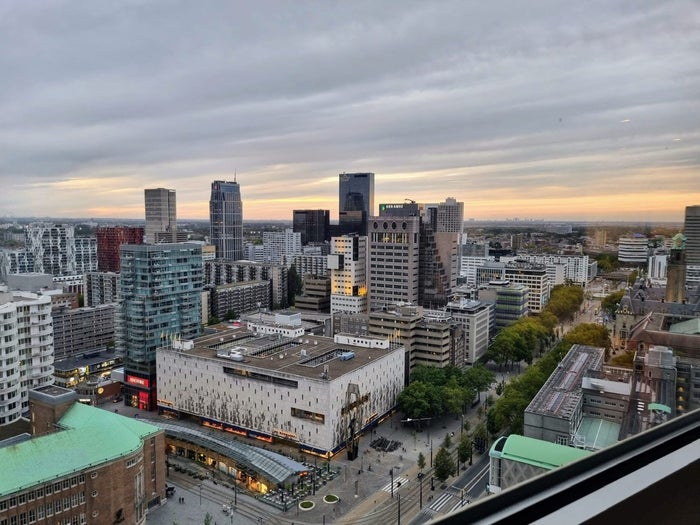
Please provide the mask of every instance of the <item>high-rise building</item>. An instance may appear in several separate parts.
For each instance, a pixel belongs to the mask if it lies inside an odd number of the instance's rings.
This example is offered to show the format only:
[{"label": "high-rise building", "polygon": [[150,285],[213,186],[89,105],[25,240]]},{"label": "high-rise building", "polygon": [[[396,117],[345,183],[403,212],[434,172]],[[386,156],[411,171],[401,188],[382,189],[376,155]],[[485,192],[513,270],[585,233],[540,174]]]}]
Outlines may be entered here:
[{"label": "high-rise building", "polygon": [[144,189],[145,205],[145,218],[144,243],[153,244],[164,242],[176,242],[177,238],[176,213],[176,194],[175,190],[162,188]]},{"label": "high-rise building", "polygon": [[330,210],[317,209],[319,210],[293,210],[293,231],[301,234],[301,239],[302,245],[306,245],[310,243],[323,243],[330,239],[329,222]]},{"label": "high-rise building", "polygon": [[278,264],[282,262],[285,256],[290,256],[302,253],[301,234],[292,230],[291,228],[287,228],[284,232],[263,232],[263,238],[264,262]]},{"label": "high-rise building", "polygon": [[118,226],[114,227],[100,227],[96,228],[98,268],[100,272],[112,272],[119,273],[120,269],[119,263],[120,259],[119,247],[123,244],[142,244],[144,239],[144,227],[139,227]]},{"label": "high-rise building", "polygon": [[54,359],[53,332],[50,296],[18,291],[9,292],[0,290],[0,317],[2,324],[0,343],[0,384],[0,426],[12,423],[20,418],[29,408],[29,390],[36,387],[53,385]]},{"label": "high-rise building", "polygon": [[686,263],[690,265],[696,265],[700,266],[700,205],[686,206],[685,213],[684,234],[686,238]]},{"label": "high-rise building", "polygon": [[95,238],[76,238],[74,234],[74,225],[43,223],[32,223],[26,229],[26,250],[33,255],[34,263],[34,272],[50,274],[56,276],[74,275],[97,270],[97,243]]},{"label": "high-rise building", "polygon": [[685,212],[684,234],[686,239],[685,248],[686,280],[687,284],[694,287],[700,284],[700,205],[687,206]]},{"label": "high-rise building", "polygon": [[350,313],[365,313],[367,309],[367,236],[348,236],[331,238],[331,253],[328,257],[328,266],[331,276],[331,313],[341,312]]},{"label": "high-rise building", "polygon": [[374,173],[340,173],[339,178],[339,230],[341,234],[355,233],[361,235],[367,235],[368,227],[368,218],[374,214]]},{"label": "high-rise building", "polygon": [[89,272],[83,275],[83,292],[86,306],[96,306],[101,304],[114,303],[118,302],[118,288],[119,274],[112,272]]},{"label": "high-rise building", "polygon": [[368,274],[369,310],[373,311],[395,303],[408,303],[419,304],[419,275],[420,219],[418,204],[380,204],[380,216],[370,218],[368,222],[368,239],[369,261]]},{"label": "high-rise building", "polygon": [[620,237],[618,240],[618,259],[622,264],[633,265],[642,265],[646,266],[649,254],[649,242],[646,236],[639,234],[634,234],[633,236],[627,237]]},{"label": "high-rise building", "polygon": [[239,184],[235,181],[214,181],[211,185],[210,208],[210,229],[211,237],[210,241],[216,248],[216,257],[220,259],[237,260],[243,259],[243,223],[241,194]]},{"label": "high-rise building", "polygon": [[451,298],[452,293],[456,286],[460,270],[459,243],[460,237],[463,227],[463,203],[449,197],[445,202],[425,207],[421,228],[421,249],[420,302],[425,306],[444,306]]},{"label": "high-rise building", "polygon": [[201,323],[201,296],[203,273],[201,249],[197,244],[171,243],[156,245],[122,245],[121,250],[119,296],[116,325],[116,348],[125,356],[125,404],[152,411],[156,406],[156,349],[174,339],[189,340],[199,335]]}]

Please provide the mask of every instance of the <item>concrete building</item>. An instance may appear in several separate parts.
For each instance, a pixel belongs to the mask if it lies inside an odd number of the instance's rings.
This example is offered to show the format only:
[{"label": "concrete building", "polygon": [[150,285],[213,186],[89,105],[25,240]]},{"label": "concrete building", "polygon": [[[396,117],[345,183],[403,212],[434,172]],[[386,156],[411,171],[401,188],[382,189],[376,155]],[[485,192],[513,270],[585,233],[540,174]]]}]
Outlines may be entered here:
[{"label": "concrete building", "polygon": [[618,238],[618,260],[623,265],[641,265],[646,266],[649,254],[649,241],[647,237],[640,234],[635,234],[632,236]]},{"label": "concrete building", "polygon": [[666,279],[669,255],[665,254],[656,254],[649,257],[647,269],[647,277],[654,283],[658,285],[666,285]]},{"label": "concrete building", "polygon": [[231,260],[238,260],[243,259],[243,216],[240,186],[235,180],[233,182],[217,180],[211,183],[210,208],[210,242],[215,246],[216,258]]},{"label": "concrete building", "polygon": [[339,235],[349,234],[368,235],[368,218],[374,214],[374,173],[340,173],[339,178]]},{"label": "concrete building", "polygon": [[367,312],[367,236],[348,235],[331,238],[331,253],[328,257],[328,266],[331,277],[331,313],[342,312],[354,314]]},{"label": "concrete building", "polygon": [[53,331],[50,296],[20,291],[9,292],[5,289],[0,288],[0,320],[2,329],[0,343],[0,426],[16,422],[29,408],[29,400],[28,393],[30,389],[53,384],[54,360]]},{"label": "concrete building", "polygon": [[11,250],[3,249],[0,253],[0,276],[2,279],[6,279],[7,275],[29,273],[34,272],[35,264],[35,259],[34,254],[26,250]]},{"label": "concrete building", "polygon": [[119,273],[120,269],[119,263],[120,259],[119,249],[122,244],[142,244],[144,236],[144,227],[139,227],[117,226],[115,227],[100,227],[96,228],[98,268],[100,272],[110,272]]},{"label": "concrete building", "polygon": [[144,190],[145,206],[145,216],[144,243],[151,244],[177,242],[176,192],[172,189],[158,188]]},{"label": "concrete building", "polygon": [[489,480],[487,488],[487,493],[496,494],[515,485],[525,482],[539,475],[550,471],[589,455],[589,451],[518,435],[512,434],[508,436],[501,436],[496,440],[489,451]]},{"label": "concrete building", "polygon": [[535,313],[540,313],[545,307],[549,300],[551,288],[546,268],[542,265],[535,264],[521,261],[506,263],[504,278],[514,284],[519,284],[529,288],[528,303],[528,310]]},{"label": "concrete building", "polygon": [[282,232],[263,232],[263,256],[264,262],[274,264],[281,264],[285,256],[289,257],[293,255],[302,254],[301,234],[293,231],[289,228]]},{"label": "concrete building", "polygon": [[529,299],[530,289],[520,284],[512,284],[508,281],[492,281],[489,285],[480,287],[478,294],[479,299],[484,301],[491,302],[494,306],[494,322],[493,327],[496,332],[507,326],[511,325],[519,319],[528,315],[529,309]]},{"label": "concrete building", "polygon": [[495,313],[492,305],[480,301],[463,299],[457,299],[448,303],[445,310],[455,322],[459,323],[463,329],[466,345],[464,361],[456,366],[472,366],[487,352],[489,343],[491,327],[491,318]]},{"label": "concrete building", "polygon": [[582,379],[588,370],[601,371],[605,349],[575,344],[569,351],[527,407],[524,414],[524,436],[568,446],[574,442],[574,438],[583,418],[583,406]]},{"label": "concrete building", "polygon": [[215,286],[237,282],[260,281],[269,281],[271,285],[271,303],[273,308],[286,307],[288,303],[288,269],[282,265],[245,261],[214,260],[204,262],[204,284],[208,286]]},{"label": "concrete building", "polygon": [[194,417],[205,425],[252,437],[260,437],[269,442],[281,441],[294,444],[302,451],[329,457],[351,444],[353,436],[364,429],[370,428],[393,409],[404,382],[404,352],[402,347],[390,346],[386,339],[338,335],[334,339],[307,335],[291,338],[274,333],[265,335],[240,328],[223,330],[188,343],[169,345],[158,350],[159,412],[181,418]]},{"label": "concrete building", "polygon": [[302,245],[306,245],[310,243],[322,243],[330,240],[330,211],[321,209],[316,210],[306,209],[304,210],[293,210],[293,231],[301,234],[301,239]]},{"label": "concrete building", "polygon": [[169,243],[153,245],[122,245],[121,250],[121,267],[116,328],[116,349],[125,356],[125,404],[145,410],[154,410],[156,406],[156,349],[172,338],[191,339],[199,335],[201,327],[202,260],[200,247],[192,244]]},{"label": "concrete building", "polygon": [[298,275],[302,278],[308,275],[313,275],[326,277],[329,276],[328,265],[328,255],[319,255],[297,254],[289,256],[286,255],[282,257],[281,264],[288,268],[295,267]]},{"label": "concrete building", "polygon": [[237,315],[262,309],[272,309],[271,281],[259,280],[257,281],[245,281],[214,286],[209,288],[209,314],[206,318],[213,317],[224,320],[231,313]]},{"label": "concrete building", "polygon": [[83,291],[86,306],[96,306],[102,304],[116,303],[118,299],[117,295],[118,287],[119,274],[111,272],[106,273],[100,272],[89,272],[83,275]]},{"label": "concrete building", "polygon": [[[670,255],[667,256],[663,270],[663,280],[658,279],[666,285],[666,293],[665,300],[668,302],[683,303],[687,300],[686,286],[688,285],[686,252],[687,238],[682,234],[678,234],[674,236],[670,250]],[[650,271],[650,278],[655,281]],[[655,256],[650,259],[650,268],[652,260]]]},{"label": "concrete building", "polygon": [[462,255],[460,263],[460,275],[463,279],[465,285],[472,287],[477,287],[477,269],[483,267],[486,262],[492,260],[491,258],[483,256],[466,256]]},{"label": "concrete building", "polygon": [[97,241],[93,238],[75,238],[73,225],[42,223],[30,223],[26,231],[25,250],[32,254],[34,262],[33,272],[46,273],[56,276],[81,275],[86,271],[97,271]]},{"label": "concrete building", "polygon": [[686,244],[686,249],[687,253],[686,257],[688,266],[700,267],[700,205],[687,206],[685,210],[685,217],[683,233],[687,239]]},{"label": "concrete building", "polygon": [[114,321],[116,305],[112,303],[89,307],[70,309],[64,307],[51,310],[54,334],[54,355],[56,360],[72,357],[81,354],[95,352],[114,345],[115,333]]},{"label": "concrete building", "polygon": [[[561,255],[541,254],[531,255],[518,253],[517,258],[532,263],[545,266],[554,280],[550,279],[551,285],[564,284],[568,281],[575,284],[584,285],[591,281],[597,275],[597,261],[591,261],[588,255]],[[559,277],[561,271],[563,275]]]},{"label": "concrete building", "polygon": [[165,497],[166,480],[164,434],[160,429],[136,419],[123,417],[111,412],[77,403],[75,393],[55,386],[44,387],[31,391],[32,436],[20,436],[6,446],[0,446],[0,463],[4,472],[0,479],[0,524],[47,523],[75,524],[96,523],[122,523],[144,524],[148,509],[159,504]]},{"label": "concrete building", "polygon": [[369,310],[373,311],[390,304],[403,302],[418,304],[419,298],[419,288],[420,220],[417,207],[414,203],[413,215],[398,215],[407,212],[408,206],[398,205],[382,205],[379,217],[370,217],[368,227],[369,239],[368,294]]},{"label": "concrete building", "polygon": [[331,280],[329,277],[306,274],[303,279],[303,294],[295,296],[295,308],[302,310],[307,310],[319,312],[330,312]]}]

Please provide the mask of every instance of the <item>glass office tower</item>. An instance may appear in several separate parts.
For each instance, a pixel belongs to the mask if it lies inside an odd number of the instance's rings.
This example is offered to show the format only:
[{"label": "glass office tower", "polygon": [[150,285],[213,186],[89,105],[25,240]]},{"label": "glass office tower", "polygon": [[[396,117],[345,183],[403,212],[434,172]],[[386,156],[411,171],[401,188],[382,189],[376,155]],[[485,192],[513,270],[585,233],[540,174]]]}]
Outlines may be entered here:
[{"label": "glass office tower", "polygon": [[235,182],[221,181],[214,181],[211,185],[210,210],[210,241],[216,248],[216,258],[220,259],[239,260],[243,259],[242,203],[239,184]]},{"label": "glass office tower", "polygon": [[339,234],[348,234],[355,233],[361,235],[367,235],[367,219],[374,214],[374,173],[340,173],[339,178]]},{"label": "glass office tower", "polygon": [[119,300],[116,323],[116,346],[124,355],[125,404],[145,410],[154,410],[156,406],[156,350],[160,347],[171,344],[173,340],[191,340],[201,333],[201,296],[203,273],[201,246],[185,243],[172,243],[155,245],[122,245],[120,252],[120,263]]}]

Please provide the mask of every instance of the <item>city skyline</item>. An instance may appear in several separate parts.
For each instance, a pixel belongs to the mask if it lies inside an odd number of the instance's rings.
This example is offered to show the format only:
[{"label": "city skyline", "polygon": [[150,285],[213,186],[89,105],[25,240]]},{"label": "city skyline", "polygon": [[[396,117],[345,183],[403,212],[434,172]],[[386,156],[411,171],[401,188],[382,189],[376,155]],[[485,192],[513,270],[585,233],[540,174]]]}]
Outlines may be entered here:
[{"label": "city skyline", "polygon": [[184,219],[208,219],[211,181],[237,179],[245,200],[244,220],[292,220],[292,209],[329,209],[334,223],[338,217],[338,173],[375,172],[375,204],[405,201],[440,202],[449,195],[464,203],[465,220],[513,217],[556,220],[683,222],[683,207],[700,203],[700,97],[698,9],[694,1],[667,2],[588,2],[584,4],[497,2],[489,3],[355,2],[348,4],[266,2],[268,9],[241,2],[218,3],[205,9],[195,4],[172,6],[161,1],[138,4],[11,4],[3,7],[0,23],[0,60],[4,73],[0,89],[0,168],[4,190],[0,196],[0,215],[7,217],[77,217],[142,219],[144,188],[173,188],[178,194],[178,216]]}]

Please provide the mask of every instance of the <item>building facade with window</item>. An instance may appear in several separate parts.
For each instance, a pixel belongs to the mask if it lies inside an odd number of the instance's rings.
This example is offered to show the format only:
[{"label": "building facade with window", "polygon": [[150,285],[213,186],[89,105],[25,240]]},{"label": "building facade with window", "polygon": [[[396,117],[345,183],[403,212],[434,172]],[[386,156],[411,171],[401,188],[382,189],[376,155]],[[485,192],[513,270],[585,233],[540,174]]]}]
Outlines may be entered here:
[{"label": "building facade with window", "polygon": [[186,243],[168,243],[153,245],[122,245],[121,250],[121,268],[119,288],[119,299],[115,327],[117,351],[125,355],[125,403],[146,410],[154,410],[156,406],[156,378],[155,369],[156,349],[172,338],[190,339],[199,335],[201,328],[202,259],[200,246]]},{"label": "building facade with window", "polygon": [[0,478],[0,525],[15,525],[35,523],[87,524],[92,523],[121,523],[144,524],[148,508],[159,504],[164,497],[166,484],[165,443],[163,431],[144,422],[78,403],[74,392],[55,386],[48,386],[31,391],[32,437],[14,437],[10,446],[0,446],[0,462],[3,474]]}]

